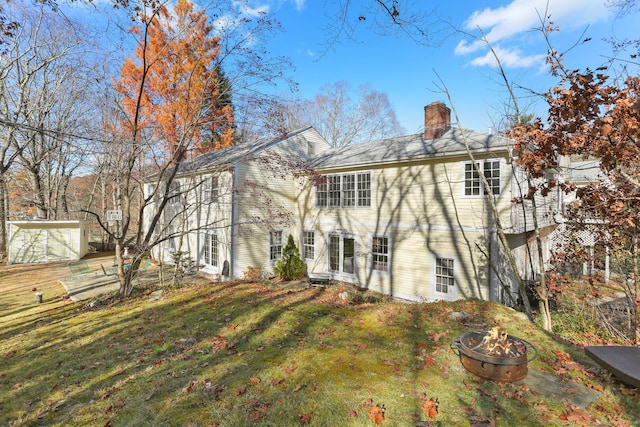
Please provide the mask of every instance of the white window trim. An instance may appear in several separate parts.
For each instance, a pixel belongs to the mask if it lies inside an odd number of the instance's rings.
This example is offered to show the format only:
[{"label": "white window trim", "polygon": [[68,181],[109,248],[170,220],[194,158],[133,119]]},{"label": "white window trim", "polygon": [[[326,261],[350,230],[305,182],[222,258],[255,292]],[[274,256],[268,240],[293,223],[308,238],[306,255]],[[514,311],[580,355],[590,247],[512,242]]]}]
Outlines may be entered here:
[{"label": "white window trim", "polygon": [[[203,249],[202,256],[203,264],[212,269],[216,270],[220,269],[220,248],[221,244],[217,230],[204,230],[202,235],[203,245]],[[212,263],[207,263],[206,257],[207,245],[207,235],[215,236],[216,240],[217,254],[217,266]],[[214,261],[211,253],[210,255],[211,259],[210,261]],[[209,246],[209,251],[211,249]]]},{"label": "white window trim", "polygon": [[[474,160],[480,165],[480,173],[484,174],[484,166],[485,162],[493,162],[498,161],[500,170],[500,186],[499,193],[492,196],[499,197],[503,192],[505,187],[506,167],[505,159],[501,158],[483,158]],[[466,177],[465,175],[466,165],[473,165],[472,161],[468,160],[463,162],[462,161],[461,172],[461,195],[465,198],[486,198],[487,194],[485,193],[483,180],[479,177],[479,181],[480,187],[478,195],[469,195],[465,194],[466,188]]]},{"label": "white window trim", "polygon": [[[285,233],[283,229],[270,229],[267,234],[267,258],[270,265],[275,265],[276,262],[282,258],[282,252],[286,244],[285,239]],[[280,245],[281,247],[280,258],[274,259],[271,258],[271,250],[272,246],[271,241],[271,233],[281,233],[281,240]]]},{"label": "white window trim", "polygon": [[[325,261],[325,272],[331,274],[333,278],[338,280],[343,279],[346,281],[351,282],[358,276],[359,263],[358,262],[358,257],[360,253],[358,243],[359,239],[356,233],[338,230],[340,231],[329,231],[325,233],[325,255],[324,253]],[[344,259],[344,239],[346,238],[354,240],[353,273],[348,273],[344,272],[343,257]],[[339,262],[340,267],[338,271],[334,271],[330,269],[330,238],[332,235],[339,236],[339,253],[340,257]]]},{"label": "white window trim", "polygon": [[[368,264],[370,267],[369,269],[372,274],[383,276],[391,276],[392,266],[393,240],[389,235],[383,234],[368,234]],[[373,238],[387,238],[388,249],[387,258],[388,258],[387,265],[387,271],[383,271],[379,270],[373,268]]]},{"label": "white window trim", "polygon": [[[318,255],[317,246],[317,237],[318,233],[314,230],[308,229],[304,229],[302,232],[301,244],[302,250],[302,257],[304,261],[314,261],[316,260]],[[305,241],[306,233],[313,233],[314,237],[313,248],[313,258],[306,258]]]},{"label": "white window trim", "polygon": [[[322,206],[318,205],[317,186],[314,186],[314,202],[316,208],[325,209],[372,209],[374,198],[374,187],[373,172],[370,170],[364,170],[358,171],[340,173],[326,174],[321,174],[321,178],[326,178],[336,176],[340,176],[340,185],[339,196],[340,206],[330,206],[329,185],[326,181],[324,184],[326,187],[326,205]],[[363,174],[369,174],[369,182],[370,186],[369,191],[369,206],[363,206],[359,204],[358,183],[358,176]],[[353,176],[353,183],[354,187],[352,190],[354,193],[354,206],[343,206],[344,196],[344,181],[343,176],[348,175]]]},{"label": "white window trim", "polygon": [[[457,257],[447,254],[433,254],[431,264],[431,288],[435,297],[435,299],[449,301],[458,300],[459,288],[458,272],[460,267],[460,263]],[[453,272],[454,284],[452,292],[444,293],[437,291],[436,274],[436,269],[437,259],[451,259],[454,263],[454,270]]]}]

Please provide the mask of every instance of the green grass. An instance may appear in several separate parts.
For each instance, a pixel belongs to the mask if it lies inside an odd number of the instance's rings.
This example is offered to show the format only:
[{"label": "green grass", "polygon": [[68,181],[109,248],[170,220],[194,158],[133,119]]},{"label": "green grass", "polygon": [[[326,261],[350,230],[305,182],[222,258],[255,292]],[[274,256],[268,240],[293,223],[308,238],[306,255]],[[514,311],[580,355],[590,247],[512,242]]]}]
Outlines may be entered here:
[{"label": "green grass", "polygon": [[[34,303],[30,280],[24,280],[32,271],[0,266],[0,425],[53,426],[303,426],[301,416],[308,415],[308,426],[372,426],[368,411],[374,403],[386,406],[384,426],[440,425],[445,426],[494,425],[503,426],[542,425],[580,425],[575,419],[589,420],[582,425],[633,425],[640,416],[639,395],[604,376],[584,354],[567,343],[555,340],[509,309],[482,301],[427,304],[407,304],[388,301],[357,304],[345,302],[338,297],[341,288],[301,288],[255,283],[200,283],[166,291],[160,301],[149,301],[150,286],[124,301],[108,300],[94,308],[64,299],[62,289],[52,278],[52,270],[46,269],[36,286],[46,295],[44,304]],[[564,379],[602,390],[600,398],[583,411],[576,411],[563,402],[522,385],[485,381],[467,373],[449,347],[452,339],[469,330],[497,326],[536,345],[541,355],[529,368],[557,374]],[[431,396],[440,400],[439,413],[433,421],[421,412],[422,403]],[[453,311],[466,311],[471,316],[460,322],[449,317]],[[572,363],[562,365],[558,355],[567,355]],[[20,276],[26,285],[16,284]]]}]

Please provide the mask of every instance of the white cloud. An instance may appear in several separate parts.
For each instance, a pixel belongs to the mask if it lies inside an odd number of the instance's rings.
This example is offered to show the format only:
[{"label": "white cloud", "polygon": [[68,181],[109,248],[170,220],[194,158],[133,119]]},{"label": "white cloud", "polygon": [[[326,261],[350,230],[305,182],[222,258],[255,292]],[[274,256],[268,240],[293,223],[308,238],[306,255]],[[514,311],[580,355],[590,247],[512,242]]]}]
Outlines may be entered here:
[{"label": "white cloud", "polygon": [[315,54],[311,49],[307,49],[306,52],[307,56],[312,57],[316,56],[315,55]]},{"label": "white cloud", "polygon": [[235,1],[234,5],[240,12],[244,17],[258,17],[263,15],[269,12],[270,6],[266,4],[259,6],[255,7],[251,7],[247,4],[243,2]]},{"label": "white cloud", "polygon": [[[462,25],[465,30],[484,38],[495,48],[501,45],[514,44],[522,40],[524,35],[541,26],[541,19],[549,19],[563,31],[587,25],[607,18],[611,12],[606,6],[605,1],[581,0],[513,0],[504,6],[496,8],[487,8],[475,11]],[[535,64],[541,55],[523,55],[518,48],[513,48],[502,47],[502,53],[509,55],[509,60],[503,64],[522,64],[512,66],[523,66],[528,63]],[[453,51],[457,55],[466,55],[487,50],[486,43],[481,40],[461,40]],[[485,55],[470,61],[475,65],[495,65],[495,61]]]},{"label": "white cloud", "polygon": [[[494,52],[500,60],[502,66],[510,68],[529,68],[536,67],[541,69],[545,67],[545,54],[526,55],[519,49],[515,48],[511,49],[505,49],[498,47],[494,47]],[[476,66],[486,66],[493,67],[497,66],[496,58],[492,52],[488,51],[484,56],[477,57],[470,61],[470,64]]]},{"label": "white cloud", "polygon": [[291,2],[295,5],[295,9],[298,11],[300,11],[304,8],[305,4],[305,0],[291,0]]}]

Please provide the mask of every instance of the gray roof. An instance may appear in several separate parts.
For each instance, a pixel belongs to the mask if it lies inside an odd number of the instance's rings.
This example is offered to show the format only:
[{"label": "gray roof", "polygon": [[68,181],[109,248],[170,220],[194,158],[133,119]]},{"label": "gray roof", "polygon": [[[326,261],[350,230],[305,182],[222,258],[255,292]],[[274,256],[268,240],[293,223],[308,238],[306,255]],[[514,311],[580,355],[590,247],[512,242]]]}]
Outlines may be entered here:
[{"label": "gray roof", "polygon": [[470,149],[475,155],[500,151],[506,151],[514,142],[502,136],[461,129],[449,129],[442,137],[434,139],[425,139],[422,133],[403,136],[375,141],[366,143],[349,145],[325,152],[313,159],[310,165],[316,169],[336,169],[354,167],[359,167],[392,163],[426,160],[442,157],[450,157],[468,154],[462,136],[466,137]]},{"label": "gray roof", "polygon": [[[183,175],[195,172],[205,172],[227,167],[230,167],[239,162],[247,159],[288,139],[304,133],[313,127],[307,127],[289,133],[284,136],[264,138],[256,141],[232,146],[224,148],[211,152],[183,161],[179,164],[179,170],[178,175]],[[154,174],[146,178],[146,180],[152,180],[157,178],[158,174]]]},{"label": "gray roof", "polygon": [[603,181],[607,178],[600,168],[600,162],[596,160],[588,160],[584,161],[572,161],[568,174],[568,180],[573,183],[577,184],[594,183]]}]

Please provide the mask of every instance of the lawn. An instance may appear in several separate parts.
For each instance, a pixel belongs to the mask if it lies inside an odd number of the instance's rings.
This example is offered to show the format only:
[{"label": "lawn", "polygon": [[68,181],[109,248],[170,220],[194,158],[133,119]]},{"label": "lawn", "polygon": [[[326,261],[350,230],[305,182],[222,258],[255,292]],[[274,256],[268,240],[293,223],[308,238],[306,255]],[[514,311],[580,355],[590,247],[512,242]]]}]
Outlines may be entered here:
[{"label": "lawn", "polygon": [[[461,301],[453,303],[411,304],[389,301],[342,286],[310,287],[299,284],[246,283],[240,282],[215,283],[197,279],[177,289],[164,289],[160,298],[150,298],[157,288],[148,284],[126,300],[105,297],[93,304],[71,302],[56,281],[67,273],[64,263],[32,266],[0,266],[0,425],[14,426],[374,426],[377,422],[384,426],[526,426],[595,425],[634,426],[640,418],[640,394],[603,373],[578,347],[549,335],[512,310],[484,301]],[[570,401],[531,387],[528,382],[500,383],[483,380],[467,372],[451,349],[451,341],[465,331],[495,327],[530,341],[539,349],[539,357],[529,365],[530,371],[550,373],[567,385],[567,396],[574,390],[569,385],[583,385],[598,395],[596,400],[584,408],[573,406]],[[44,303],[35,302],[35,291],[43,292]],[[427,409],[437,400],[437,413]],[[376,410],[385,412],[374,421]]]}]

